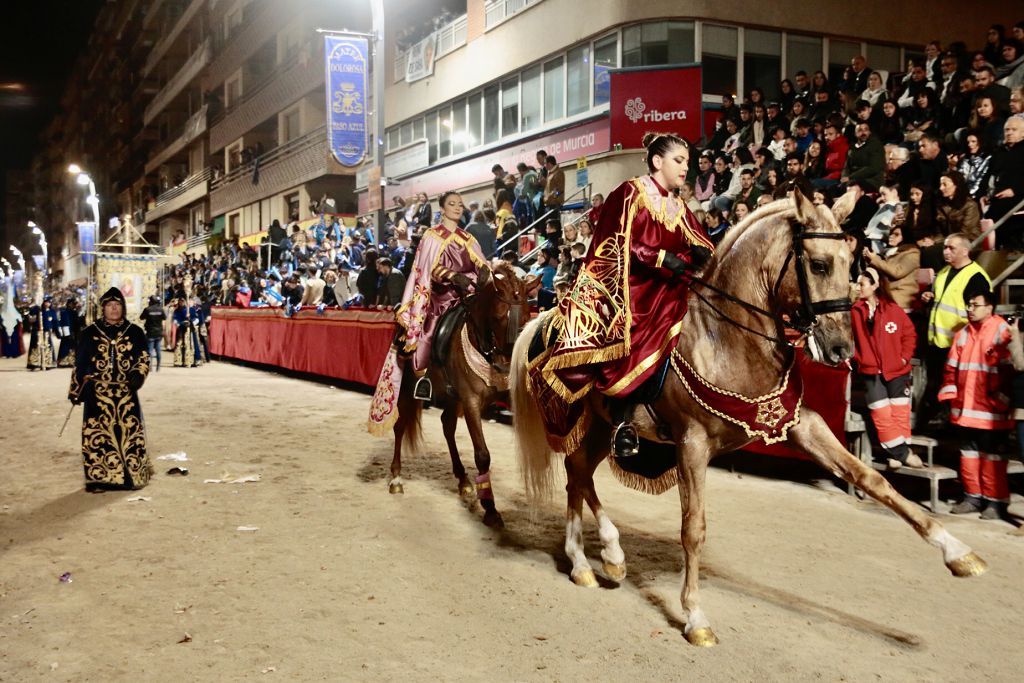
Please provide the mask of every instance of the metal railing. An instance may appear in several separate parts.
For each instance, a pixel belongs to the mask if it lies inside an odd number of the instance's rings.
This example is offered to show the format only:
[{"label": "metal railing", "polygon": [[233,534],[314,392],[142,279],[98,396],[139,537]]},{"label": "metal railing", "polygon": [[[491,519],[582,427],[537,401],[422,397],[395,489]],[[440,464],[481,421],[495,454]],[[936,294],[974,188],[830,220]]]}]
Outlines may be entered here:
[{"label": "metal railing", "polygon": [[166,203],[182,195],[202,183],[210,179],[212,172],[211,168],[207,167],[196,173],[187,177],[180,183],[166,190],[158,195],[155,200],[154,208],[157,208]]},{"label": "metal railing", "polygon": [[[538,243],[535,247],[525,254],[519,257],[520,266],[521,265],[527,264],[532,260],[536,258],[537,254],[547,246],[547,240],[546,237],[543,241]],[[571,221],[562,225],[562,229],[568,226],[575,226],[589,215],[585,212],[575,216]]]},{"label": "metal railing", "polygon": [[983,243],[986,237],[997,229],[1010,218],[1020,211],[1024,210],[1024,199],[1023,199],[989,228],[982,232],[970,245],[971,249],[975,249]]},{"label": "metal railing", "polygon": [[[449,23],[437,29],[435,61],[467,43],[467,15],[462,15]],[[396,83],[405,79],[409,49],[397,52],[395,60],[393,78]]]},{"label": "metal railing", "polygon": [[219,188],[226,184],[250,174],[252,174],[257,163],[262,167],[291,156],[321,142],[326,134],[326,124],[300,137],[278,146],[250,161],[233,168],[227,173],[213,180],[210,187],[211,191]]},{"label": "metal railing", "polygon": [[[520,237],[527,234],[539,224],[546,220],[555,210],[549,209],[528,225],[517,232],[510,238],[496,246],[495,250],[495,254],[499,255],[510,245],[517,244]],[[587,185],[579,188],[571,195],[566,198],[566,202],[572,199],[578,195],[585,199],[589,196],[592,184]],[[525,259],[535,255],[543,245],[539,245],[520,258]],[[581,218],[586,216],[585,212],[573,220],[571,224],[578,222]]]},{"label": "metal railing", "polygon": [[210,38],[207,38],[153,99],[144,111],[143,120],[147,126],[156,117],[187,84],[193,80],[210,61],[212,52]]},{"label": "metal railing", "polygon": [[485,30],[488,30],[508,18],[540,0],[494,0],[486,5],[485,10]]},{"label": "metal railing", "polygon": [[301,50],[289,57],[281,63],[268,70],[267,74],[254,85],[246,88],[240,98],[223,105],[220,110],[209,122],[211,128],[232,113],[258,95],[279,78],[286,75],[288,71],[300,61],[302,54]]}]

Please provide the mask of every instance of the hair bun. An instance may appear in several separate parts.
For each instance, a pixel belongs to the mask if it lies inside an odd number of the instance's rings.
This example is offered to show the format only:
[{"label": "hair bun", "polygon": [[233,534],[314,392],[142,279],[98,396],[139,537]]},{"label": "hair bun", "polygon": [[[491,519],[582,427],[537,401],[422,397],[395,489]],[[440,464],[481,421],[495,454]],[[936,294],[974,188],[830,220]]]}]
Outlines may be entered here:
[{"label": "hair bun", "polygon": [[652,132],[648,132],[643,136],[641,144],[644,148],[648,148],[661,134]]}]

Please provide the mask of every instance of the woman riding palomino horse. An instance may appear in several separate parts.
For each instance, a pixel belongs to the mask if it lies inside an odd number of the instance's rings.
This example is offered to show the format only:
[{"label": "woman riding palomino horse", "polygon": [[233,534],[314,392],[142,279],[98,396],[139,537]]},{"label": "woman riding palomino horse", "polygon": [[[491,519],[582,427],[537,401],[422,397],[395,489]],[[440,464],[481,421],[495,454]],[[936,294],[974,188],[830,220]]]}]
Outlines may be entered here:
[{"label": "woman riding palomino horse", "polygon": [[[507,375],[512,345],[523,323],[528,319],[527,288],[510,266],[499,265],[492,273],[483,259],[477,240],[457,226],[462,214],[462,199],[457,193],[451,192],[441,196],[442,222],[423,235],[397,316],[398,333],[384,364],[371,405],[368,431],[381,436],[393,427],[395,442],[389,491],[402,494],[401,451],[403,441],[414,448],[419,445],[422,400],[431,400],[442,407],[442,423],[460,493],[468,496],[473,490],[458,454],[454,435],[459,414],[463,412],[473,443],[478,475],[475,480],[477,495],[485,512],[485,524],[501,526],[502,520],[495,507],[490,478],[490,457],[482,431],[481,413],[501,393],[507,393]],[[444,313],[465,300],[465,320],[452,328],[448,353],[432,353],[435,332]],[[403,372],[411,362],[413,373]],[[472,287],[476,293],[466,296]]]},{"label": "woman riding palomino horse", "polygon": [[[794,350],[783,335],[786,326],[800,330],[806,341],[804,349],[814,360],[836,366],[852,355],[848,270],[851,257],[838,226],[852,208],[852,194],[837,203],[835,218],[825,207],[814,207],[800,192],[755,211],[724,238],[701,280],[693,279],[687,318],[670,357],[672,371],[638,426],[642,437],[674,444],[675,454],[654,490],[663,491],[678,483],[682,510],[681,536],[684,553],[684,580],[681,593],[685,638],[694,645],[709,646],[718,643],[698,599],[699,564],[706,531],[704,496],[706,467],[713,456],[741,448],[759,438],[768,443],[783,441],[862,490],[901,516],[926,540],[942,550],[945,563],[955,576],[980,575],[987,567],[979,557],[915,505],[900,496],[880,474],[847,452],[819,415],[802,405],[802,388]],[[572,581],[585,587],[598,585],[583,548],[582,503],[585,499],[598,521],[604,571],[611,580],[621,581],[627,573],[617,530],[605,512],[594,489],[593,471],[609,452],[610,425],[598,393],[584,397],[593,421],[575,446],[565,451],[568,502],[565,549],[572,562]],[[553,481],[551,449],[538,403],[529,352],[536,331],[547,328],[557,311],[541,316],[525,328],[514,348],[511,378],[517,452],[531,499],[550,493]]]}]

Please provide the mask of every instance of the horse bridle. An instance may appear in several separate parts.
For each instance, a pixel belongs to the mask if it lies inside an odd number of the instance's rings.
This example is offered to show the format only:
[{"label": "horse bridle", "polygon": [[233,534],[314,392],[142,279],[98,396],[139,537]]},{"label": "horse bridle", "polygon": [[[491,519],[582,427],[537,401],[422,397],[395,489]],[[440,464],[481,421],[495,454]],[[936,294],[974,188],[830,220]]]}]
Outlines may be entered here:
[{"label": "horse bridle", "polygon": [[[524,302],[513,300],[509,300],[496,291],[495,300],[509,306],[508,316],[509,320],[506,337],[506,346],[499,348],[493,327],[489,326],[486,342],[490,345],[486,348],[481,348],[486,340],[471,315],[467,322],[470,326],[477,343],[477,349],[492,367],[504,371],[504,370],[495,365],[494,356],[498,351],[509,351],[517,338],[520,326],[520,308]],[[468,304],[478,295],[474,292],[463,297],[461,304],[468,308]]]},{"label": "horse bridle", "polygon": [[[845,233],[809,232],[802,224],[791,221],[792,245],[772,289],[772,297],[777,297],[783,280],[792,261],[796,262],[800,304],[797,311],[788,322],[781,319],[778,315],[743,300],[710,284],[701,278],[691,275],[691,281],[752,312],[775,321],[780,327],[794,330],[804,335],[808,334],[817,326],[818,316],[830,313],[851,311],[852,304],[848,298],[811,301],[806,265],[804,242],[810,239],[845,239]],[[726,321],[735,326],[771,341],[786,346],[793,346],[783,333],[771,336],[742,324],[726,314],[699,291],[693,289],[694,294]]]}]

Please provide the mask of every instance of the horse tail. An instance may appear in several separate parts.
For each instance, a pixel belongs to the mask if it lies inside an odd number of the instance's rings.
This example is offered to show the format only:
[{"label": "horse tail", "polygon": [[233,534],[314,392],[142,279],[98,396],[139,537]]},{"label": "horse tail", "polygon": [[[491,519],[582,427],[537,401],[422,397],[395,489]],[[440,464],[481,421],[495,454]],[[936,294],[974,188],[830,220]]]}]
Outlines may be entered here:
[{"label": "horse tail", "polygon": [[514,345],[510,373],[510,388],[514,426],[515,448],[528,499],[532,502],[538,502],[550,498],[555,484],[553,471],[554,453],[547,442],[545,426],[539,409],[528,387],[529,378],[527,370],[529,348],[536,333],[550,313],[539,316],[525,326]]},{"label": "horse tail", "polygon": [[410,361],[408,362],[403,373],[398,402],[399,418],[401,426],[402,451],[409,455],[423,454],[424,448],[421,419],[422,415],[422,401],[414,399],[414,389],[417,378]]}]

